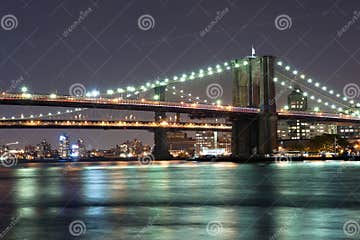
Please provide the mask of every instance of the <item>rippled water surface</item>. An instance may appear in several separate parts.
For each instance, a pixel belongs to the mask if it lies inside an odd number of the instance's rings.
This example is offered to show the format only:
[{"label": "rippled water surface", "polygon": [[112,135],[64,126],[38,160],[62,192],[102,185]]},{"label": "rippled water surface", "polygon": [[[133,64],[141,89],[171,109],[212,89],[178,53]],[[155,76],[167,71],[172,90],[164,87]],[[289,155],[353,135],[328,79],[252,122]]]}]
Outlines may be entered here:
[{"label": "rippled water surface", "polygon": [[35,163],[19,165],[15,168],[0,168],[0,239],[75,239],[77,234],[82,234],[76,239],[157,239],[161,240],[184,239],[346,239],[352,234],[349,223],[356,227],[360,222],[360,163],[342,162],[277,164],[249,164],[170,162],[156,162],[150,166],[140,166],[136,163],[128,164],[119,162],[39,164]]}]

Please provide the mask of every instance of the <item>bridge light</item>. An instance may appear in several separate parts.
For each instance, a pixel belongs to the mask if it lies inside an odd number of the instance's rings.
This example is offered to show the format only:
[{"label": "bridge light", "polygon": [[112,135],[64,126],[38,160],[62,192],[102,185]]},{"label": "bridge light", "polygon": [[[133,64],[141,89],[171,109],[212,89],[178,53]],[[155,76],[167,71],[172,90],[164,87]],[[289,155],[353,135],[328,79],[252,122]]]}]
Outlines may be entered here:
[{"label": "bridge light", "polygon": [[281,61],[279,61],[276,63],[280,66],[284,65],[283,64]]},{"label": "bridge light", "polygon": [[322,99],[318,99],[317,102],[320,103],[322,102]]},{"label": "bridge light", "polygon": [[54,99],[58,96],[55,94],[50,94],[50,96],[48,96],[52,99]]},{"label": "bridge light", "polygon": [[22,88],[21,86],[21,91],[22,93],[26,93],[28,90],[29,89],[25,86],[23,86]]},{"label": "bridge light", "polygon": [[315,84],[316,87],[319,87],[320,85],[317,81]]},{"label": "bridge light", "polygon": [[167,84],[169,81],[169,79],[167,78],[164,80]]},{"label": "bridge light", "polygon": [[314,98],[316,97],[312,95],[310,98],[312,100],[316,99]]},{"label": "bridge light", "polygon": [[285,68],[288,72],[290,70],[290,66],[286,66]]},{"label": "bridge light", "polygon": [[173,79],[174,80],[176,81],[178,78],[177,76],[174,76]]},{"label": "bridge light", "polygon": [[340,98],[340,94],[336,94],[336,97]]},{"label": "bridge light", "polygon": [[243,64],[245,66],[249,64],[248,61],[244,61]]},{"label": "bridge light", "polygon": [[296,71],[295,69],[293,72],[294,75],[297,75],[298,73],[297,69]]},{"label": "bridge light", "polygon": [[299,76],[303,79],[305,79],[305,75],[303,74],[302,74]]},{"label": "bridge light", "polygon": [[336,105],[333,104],[331,107],[332,109],[336,109]]},{"label": "bridge light", "polygon": [[282,86],[285,86],[285,82],[283,80],[281,83]]},{"label": "bridge light", "polygon": [[235,68],[239,68],[241,66],[237,63],[233,66],[235,66]]},{"label": "bridge light", "polygon": [[310,78],[306,81],[308,81],[308,83],[312,83],[313,80]]},{"label": "bridge light", "polygon": [[343,99],[343,101],[347,101],[348,100],[345,96]]},{"label": "bridge light", "polygon": [[208,71],[212,71],[212,67],[208,67],[207,71],[208,69]]},{"label": "bridge light", "polygon": [[327,89],[326,85],[325,87],[324,85],[322,88],[323,91],[326,91]]},{"label": "bridge light", "polygon": [[327,102],[325,102],[324,105],[327,106],[330,104]]},{"label": "bridge light", "polygon": [[228,66],[229,65],[228,62],[224,62],[224,66]]},{"label": "bridge light", "polygon": [[321,111],[320,110],[320,108],[316,106],[315,108],[314,106],[314,111],[317,112]]},{"label": "bridge light", "polygon": [[126,91],[124,89],[120,88],[118,88],[117,91],[119,93],[124,93]]},{"label": "bridge light", "polygon": [[335,91],[331,90],[329,92],[331,95],[335,93],[333,92]]},{"label": "bridge light", "polygon": [[285,105],[284,108],[285,110],[289,110],[289,106],[287,105]]},{"label": "bridge light", "polygon": [[307,92],[303,92],[303,96],[306,96],[304,97],[308,96],[308,93]]},{"label": "bridge light", "polygon": [[340,106],[338,109],[339,112],[342,112],[343,110]]},{"label": "bridge light", "polygon": [[276,77],[274,77],[273,81],[276,82],[278,81],[278,78]]},{"label": "bridge light", "polygon": [[93,97],[96,97],[100,95],[100,92],[96,90],[93,90],[91,93],[92,98]]},{"label": "bridge light", "polygon": [[107,90],[107,94],[110,95],[114,94],[114,91],[112,89],[108,89],[110,90]]},{"label": "bridge light", "polygon": [[350,100],[349,102],[350,104],[354,104],[354,100]]},{"label": "bridge light", "polygon": [[161,98],[160,97],[159,95],[154,95],[153,99],[157,101]]}]

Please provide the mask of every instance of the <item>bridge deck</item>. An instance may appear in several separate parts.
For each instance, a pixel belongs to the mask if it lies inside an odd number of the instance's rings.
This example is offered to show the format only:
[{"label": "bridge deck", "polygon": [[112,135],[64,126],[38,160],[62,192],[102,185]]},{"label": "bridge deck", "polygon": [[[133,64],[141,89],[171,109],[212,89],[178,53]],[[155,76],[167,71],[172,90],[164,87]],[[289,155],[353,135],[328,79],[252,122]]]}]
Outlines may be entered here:
[{"label": "bridge deck", "polygon": [[163,122],[139,121],[98,121],[90,120],[92,121],[80,120],[10,120],[6,121],[0,121],[0,128],[72,128],[95,129],[150,129],[160,128],[172,130],[183,130],[200,131],[204,130],[227,131],[231,131],[231,125],[225,124],[201,123],[192,123],[180,122],[180,123],[161,121]]}]

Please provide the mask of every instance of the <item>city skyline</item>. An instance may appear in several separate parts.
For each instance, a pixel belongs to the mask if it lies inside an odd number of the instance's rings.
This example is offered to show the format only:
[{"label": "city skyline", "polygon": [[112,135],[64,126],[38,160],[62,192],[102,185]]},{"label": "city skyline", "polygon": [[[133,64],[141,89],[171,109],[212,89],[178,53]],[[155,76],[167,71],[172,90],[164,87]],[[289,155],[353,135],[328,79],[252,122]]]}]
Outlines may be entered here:
[{"label": "city skyline", "polygon": [[[44,4],[32,3],[21,8],[14,2],[8,1],[6,10],[17,16],[17,28],[10,31],[1,31],[4,41],[2,49],[2,69],[1,90],[19,92],[22,86],[28,86],[29,92],[44,93],[57,92],[67,95],[71,86],[76,83],[81,83],[90,91],[97,89],[104,91],[109,88],[124,87],[141,84],[159,77],[174,75],[228,59],[236,59],[250,54],[253,45],[258,55],[274,55],[286,60],[295,66],[305,66],[303,70],[320,80],[335,88],[343,88],[339,84],[343,78],[349,83],[356,82],[356,41],[359,29],[355,22],[352,27],[342,30],[354,16],[355,2],[307,1],[300,3],[281,2],[244,3],[249,11],[243,11],[229,1],[225,2],[211,1],[197,5],[185,4],[180,7],[175,3],[167,2],[146,3],[132,2],[127,3],[86,1],[79,3]],[[92,142],[106,146],[116,139],[129,133],[119,131],[104,131],[85,132],[78,130],[70,130]],[[60,132],[52,130],[29,131],[1,130],[2,135],[11,141],[30,142],[32,137],[39,137],[43,135],[48,138]],[[26,114],[47,113],[47,109],[35,107],[30,108],[1,106],[1,115],[10,117],[22,113]],[[274,25],[275,18],[283,13],[291,17],[291,25],[289,29],[279,30]],[[154,27],[146,31],[138,27],[138,18],[146,13],[154,18]],[[96,115],[105,118],[112,114],[117,118],[121,118],[132,113],[117,114],[113,112],[93,111],[87,114],[91,117]],[[152,141],[150,132],[128,132],[150,144]],[[231,79],[219,79],[223,85],[225,102],[231,87]],[[199,85],[193,94],[206,98],[205,86]],[[330,61],[322,61],[328,54],[338,56]],[[41,15],[50,21],[42,22],[37,21]],[[170,16],[165,13],[177,9],[176,13]],[[82,51],[84,43],[92,45]],[[72,24],[80,18],[81,22],[76,26]],[[224,47],[215,43],[225,42]],[[28,15],[28,11],[40,13]],[[197,24],[187,24],[188,20]],[[142,117],[145,113],[135,113]],[[285,35],[290,41],[282,39]],[[118,13],[119,9],[123,9],[123,13]],[[58,108],[52,111],[65,110]],[[92,67],[99,71],[91,71]],[[211,24],[215,18],[216,24]],[[240,21],[239,25],[233,24]],[[207,58],[210,53],[211,59]]]}]

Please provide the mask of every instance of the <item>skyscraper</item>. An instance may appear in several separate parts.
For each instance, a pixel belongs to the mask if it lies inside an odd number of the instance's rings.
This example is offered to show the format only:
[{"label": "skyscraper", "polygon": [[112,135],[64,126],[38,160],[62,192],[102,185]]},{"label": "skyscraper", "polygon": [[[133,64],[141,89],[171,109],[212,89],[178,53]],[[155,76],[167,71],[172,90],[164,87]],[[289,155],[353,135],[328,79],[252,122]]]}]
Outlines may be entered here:
[{"label": "skyscraper", "polygon": [[58,147],[59,157],[62,158],[66,158],[70,157],[71,152],[70,145],[69,137],[65,134],[61,134],[59,138],[59,149]]}]

